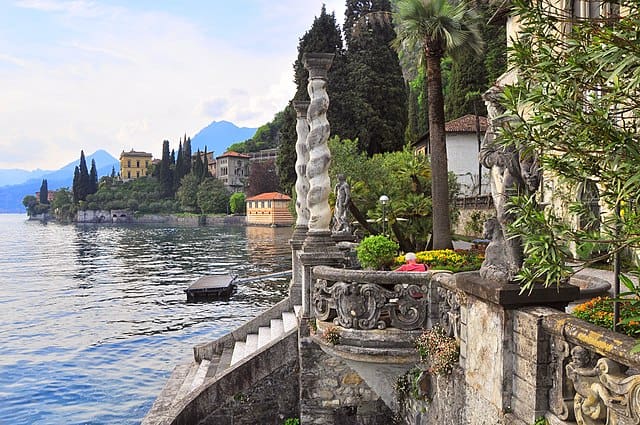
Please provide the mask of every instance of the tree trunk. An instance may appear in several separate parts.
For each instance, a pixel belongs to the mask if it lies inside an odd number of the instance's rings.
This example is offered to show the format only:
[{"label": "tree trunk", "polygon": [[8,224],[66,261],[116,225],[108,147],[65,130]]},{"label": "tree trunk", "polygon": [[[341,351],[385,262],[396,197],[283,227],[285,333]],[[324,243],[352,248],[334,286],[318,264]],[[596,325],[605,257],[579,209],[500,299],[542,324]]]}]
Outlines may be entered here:
[{"label": "tree trunk", "polygon": [[432,200],[433,230],[432,237],[434,250],[452,248],[449,204],[448,181],[448,169],[445,132],[444,101],[441,72],[441,56],[428,54],[426,60],[427,65],[429,108],[429,137],[431,156]]},{"label": "tree trunk", "polygon": [[349,210],[360,225],[372,235],[378,234],[378,232],[368,223],[365,215],[363,215],[356,205],[355,205],[350,198],[348,205]]}]

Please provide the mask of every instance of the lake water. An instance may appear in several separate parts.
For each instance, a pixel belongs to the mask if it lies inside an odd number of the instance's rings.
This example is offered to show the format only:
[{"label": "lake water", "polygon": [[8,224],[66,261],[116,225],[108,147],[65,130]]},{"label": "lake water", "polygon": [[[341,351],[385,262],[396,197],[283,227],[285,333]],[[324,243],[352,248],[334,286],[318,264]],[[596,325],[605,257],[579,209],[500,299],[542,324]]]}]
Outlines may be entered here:
[{"label": "lake water", "polygon": [[289,228],[237,227],[89,226],[46,224],[26,221],[23,215],[0,215],[0,424],[138,424],[163,386],[174,366],[192,360],[192,345],[215,339],[284,298],[288,290],[288,278],[241,284],[230,300],[205,303],[186,303],[185,289],[200,275],[229,272],[247,277],[290,269]]}]

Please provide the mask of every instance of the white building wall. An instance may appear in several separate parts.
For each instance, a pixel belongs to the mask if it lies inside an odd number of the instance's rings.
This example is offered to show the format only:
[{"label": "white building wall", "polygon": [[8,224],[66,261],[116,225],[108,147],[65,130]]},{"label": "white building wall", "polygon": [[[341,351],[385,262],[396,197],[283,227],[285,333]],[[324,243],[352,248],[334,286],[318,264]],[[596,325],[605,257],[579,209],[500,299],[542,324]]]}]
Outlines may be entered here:
[{"label": "white building wall", "polygon": [[[448,170],[456,174],[460,188],[460,194],[463,196],[473,196],[478,195],[478,171],[479,167],[478,152],[478,142],[476,133],[456,133],[450,132],[446,134],[447,148]],[[489,170],[483,167],[482,172],[482,190],[481,194],[488,194],[490,190],[489,187]]]}]

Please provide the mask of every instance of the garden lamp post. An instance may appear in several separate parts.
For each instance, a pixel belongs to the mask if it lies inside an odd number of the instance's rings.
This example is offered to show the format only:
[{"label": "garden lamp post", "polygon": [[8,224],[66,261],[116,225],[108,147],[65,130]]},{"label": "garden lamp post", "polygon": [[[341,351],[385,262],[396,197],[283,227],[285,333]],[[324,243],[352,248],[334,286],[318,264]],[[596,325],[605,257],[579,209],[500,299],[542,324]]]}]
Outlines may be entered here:
[{"label": "garden lamp post", "polygon": [[382,220],[382,231],[384,236],[386,236],[385,224],[386,220],[386,205],[387,205],[389,201],[389,197],[385,195],[381,195],[383,196],[380,196],[379,201],[381,203],[382,207],[382,211],[383,215]]}]

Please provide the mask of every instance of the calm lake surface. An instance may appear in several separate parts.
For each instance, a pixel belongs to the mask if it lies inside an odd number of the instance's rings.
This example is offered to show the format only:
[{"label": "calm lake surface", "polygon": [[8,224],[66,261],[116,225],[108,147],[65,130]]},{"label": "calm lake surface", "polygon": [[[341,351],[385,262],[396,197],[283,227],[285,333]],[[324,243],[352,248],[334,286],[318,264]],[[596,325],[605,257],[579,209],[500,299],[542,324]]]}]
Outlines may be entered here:
[{"label": "calm lake surface", "polygon": [[230,300],[207,303],[187,303],[184,291],[196,278],[206,274],[230,272],[246,277],[290,269],[290,228],[235,227],[87,226],[47,224],[26,221],[24,215],[0,215],[0,424],[138,424],[163,386],[174,366],[192,360],[192,345],[215,339],[284,298],[288,290],[288,278],[242,284]]}]

